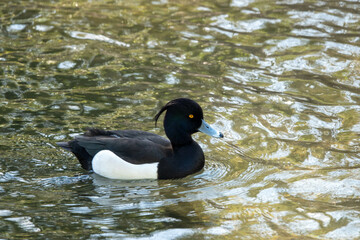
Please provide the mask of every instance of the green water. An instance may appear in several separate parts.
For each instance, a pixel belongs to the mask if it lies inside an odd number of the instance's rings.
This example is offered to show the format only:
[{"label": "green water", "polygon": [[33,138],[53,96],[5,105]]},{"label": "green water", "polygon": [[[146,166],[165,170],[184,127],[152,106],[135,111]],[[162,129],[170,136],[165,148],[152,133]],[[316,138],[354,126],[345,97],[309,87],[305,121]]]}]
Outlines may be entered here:
[{"label": "green water", "polygon": [[[259,1],[255,0],[211,1],[122,1],[118,0],[58,1],[0,1],[0,239],[302,239],[360,239],[360,1]],[[225,139],[215,139],[198,133],[194,137],[205,151],[206,165],[202,172],[179,180],[155,181],[123,181],[107,180],[83,170],[72,155],[56,147],[55,142],[70,139],[90,126],[111,129],[138,129],[164,134],[162,126],[155,128],[153,118],[163,104],[176,97],[187,97],[196,100],[204,109],[205,119],[225,135]]]}]

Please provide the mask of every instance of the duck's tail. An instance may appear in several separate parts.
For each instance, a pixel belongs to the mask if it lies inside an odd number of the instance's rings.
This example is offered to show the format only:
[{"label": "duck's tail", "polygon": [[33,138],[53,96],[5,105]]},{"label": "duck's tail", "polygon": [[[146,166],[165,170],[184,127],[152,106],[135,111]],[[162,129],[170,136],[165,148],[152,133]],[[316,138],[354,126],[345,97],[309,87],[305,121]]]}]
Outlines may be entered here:
[{"label": "duck's tail", "polygon": [[87,152],[85,148],[81,147],[76,141],[77,140],[71,140],[73,141],[65,142],[57,142],[56,144],[64,149],[68,151],[71,151],[78,159],[83,169],[88,170],[92,170],[92,156]]},{"label": "duck's tail", "polygon": [[63,148],[68,151],[72,151],[72,147],[70,146],[68,142],[56,142],[57,145]]}]

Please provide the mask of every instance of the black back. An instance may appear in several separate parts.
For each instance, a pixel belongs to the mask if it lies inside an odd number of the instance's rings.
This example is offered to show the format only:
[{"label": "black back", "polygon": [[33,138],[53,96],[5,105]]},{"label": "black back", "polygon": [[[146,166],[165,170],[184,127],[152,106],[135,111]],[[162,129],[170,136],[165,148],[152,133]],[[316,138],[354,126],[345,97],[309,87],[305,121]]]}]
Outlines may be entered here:
[{"label": "black back", "polygon": [[135,164],[140,164],[158,162],[163,158],[172,155],[172,150],[170,141],[158,135],[152,133],[141,131],[132,130],[108,131],[97,129],[89,129],[85,134],[76,136],[74,140],[67,142],[61,142],[57,144],[67,150],[70,150],[79,160],[82,167],[87,170],[92,170],[92,159],[100,150],[109,150],[128,162]]}]

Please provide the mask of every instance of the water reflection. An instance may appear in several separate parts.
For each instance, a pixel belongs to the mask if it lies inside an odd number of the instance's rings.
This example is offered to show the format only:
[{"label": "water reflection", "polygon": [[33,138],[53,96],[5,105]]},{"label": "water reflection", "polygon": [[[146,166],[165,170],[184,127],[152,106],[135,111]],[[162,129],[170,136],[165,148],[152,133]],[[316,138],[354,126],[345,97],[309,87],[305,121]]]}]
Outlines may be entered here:
[{"label": "water reflection", "polygon": [[[1,2],[0,45],[0,198],[0,227],[3,238],[139,238],[169,239],[182,238],[235,238],[240,236],[245,239],[294,238],[359,239],[359,179],[360,87],[359,4],[355,1],[340,2],[328,1],[286,1],[266,2],[253,0],[243,1],[130,1],[51,1],[31,2],[21,1]],[[206,155],[207,162],[203,172],[183,179],[171,181],[141,182],[110,181],[82,171],[73,157],[54,147],[54,142],[69,138],[89,126],[105,126],[109,129],[138,129],[163,134],[162,128],[154,128],[153,116],[165,102],[178,97],[190,97],[202,104],[206,118],[225,134],[226,139],[221,140],[195,135]]]}]

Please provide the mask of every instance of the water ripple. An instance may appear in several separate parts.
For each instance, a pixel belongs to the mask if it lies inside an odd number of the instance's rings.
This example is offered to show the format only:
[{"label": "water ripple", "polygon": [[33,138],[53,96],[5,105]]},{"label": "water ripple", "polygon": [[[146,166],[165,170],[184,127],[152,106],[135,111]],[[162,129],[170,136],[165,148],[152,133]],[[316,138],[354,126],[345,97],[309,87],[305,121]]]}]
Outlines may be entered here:
[{"label": "water ripple", "polygon": [[[63,1],[59,4],[51,1],[20,1],[2,1],[0,61],[0,153],[0,194],[2,205],[0,223],[3,238],[40,238],[53,239],[76,238],[161,239],[176,238],[207,239],[218,238],[235,239],[241,237],[245,239],[359,239],[359,210],[360,122],[359,2],[355,1],[259,1],[255,0],[209,1]],[[225,134],[225,139],[212,139],[199,133],[193,136],[205,151],[206,163],[203,171],[182,179],[159,181],[127,181],[111,180],[83,171],[74,156],[54,147],[56,141],[68,139],[90,126],[112,129],[140,129],[165,135],[162,128],[154,128],[153,117],[165,102],[178,97],[188,97],[198,101],[203,108],[205,117]]]},{"label": "water ripple", "polygon": [[102,35],[89,33],[77,31],[68,31],[68,34],[72,37],[78,39],[94,40],[99,41],[107,42],[108,43],[117,45],[123,47],[130,47],[130,45],[126,43],[116,40],[114,40],[105,36]]}]

